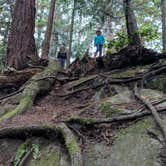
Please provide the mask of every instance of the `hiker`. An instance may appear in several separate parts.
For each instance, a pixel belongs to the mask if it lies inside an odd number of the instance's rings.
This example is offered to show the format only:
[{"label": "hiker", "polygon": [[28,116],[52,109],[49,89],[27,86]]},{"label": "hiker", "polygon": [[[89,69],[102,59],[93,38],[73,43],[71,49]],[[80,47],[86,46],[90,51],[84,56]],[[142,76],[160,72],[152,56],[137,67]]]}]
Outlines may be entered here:
[{"label": "hiker", "polygon": [[101,31],[99,30],[97,30],[96,33],[96,35],[94,39],[94,44],[96,47],[96,51],[94,55],[95,59],[96,58],[98,51],[99,53],[99,57],[103,56],[102,55],[102,49],[105,41],[104,36],[103,36]]},{"label": "hiker", "polygon": [[63,68],[64,70],[66,62],[67,58],[67,52],[65,46],[66,45],[62,45],[60,48],[60,49],[57,56],[59,62],[62,69]]}]

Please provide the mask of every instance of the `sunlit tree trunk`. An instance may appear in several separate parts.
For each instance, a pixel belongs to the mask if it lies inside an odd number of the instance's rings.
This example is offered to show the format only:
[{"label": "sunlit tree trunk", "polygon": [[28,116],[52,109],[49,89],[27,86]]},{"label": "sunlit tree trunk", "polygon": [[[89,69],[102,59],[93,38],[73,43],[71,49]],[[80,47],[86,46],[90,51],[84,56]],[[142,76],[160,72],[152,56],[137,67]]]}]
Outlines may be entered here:
[{"label": "sunlit tree trunk", "polygon": [[163,49],[163,53],[166,53],[166,0],[161,0],[161,5],[162,19],[162,37]]},{"label": "sunlit tree trunk", "polygon": [[70,59],[72,51],[72,44],[73,36],[74,22],[75,17],[76,5],[76,0],[74,0],[72,14],[71,22],[71,26],[69,40],[69,52],[67,58],[67,67],[68,67],[70,63]]},{"label": "sunlit tree trunk", "polygon": [[130,45],[141,45],[141,42],[139,34],[136,20],[132,6],[132,4],[131,0],[123,0],[124,9],[125,13],[126,23],[127,30],[129,42]]},{"label": "sunlit tree trunk", "polygon": [[43,43],[42,52],[42,58],[48,59],[50,45],[51,35],[53,24],[54,15],[55,7],[56,0],[51,0],[49,13],[48,18],[48,22],[46,31],[45,36]]},{"label": "sunlit tree trunk", "polygon": [[38,57],[35,45],[34,33],[35,27],[35,0],[16,0],[15,6],[13,14],[13,17],[11,25],[11,30],[9,35],[7,51],[7,55],[6,59],[7,61],[7,65],[13,67],[17,69],[22,69],[28,66],[28,59],[30,59],[33,61],[37,61]]}]

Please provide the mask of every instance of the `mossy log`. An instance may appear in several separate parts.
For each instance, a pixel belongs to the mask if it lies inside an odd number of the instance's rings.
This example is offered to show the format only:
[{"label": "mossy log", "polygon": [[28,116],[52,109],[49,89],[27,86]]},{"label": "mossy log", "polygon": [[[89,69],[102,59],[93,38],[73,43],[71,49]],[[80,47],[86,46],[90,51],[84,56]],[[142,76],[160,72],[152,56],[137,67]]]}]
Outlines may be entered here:
[{"label": "mossy log", "polygon": [[[31,107],[37,95],[40,93],[49,91],[53,84],[55,80],[56,79],[52,77],[52,78],[48,76],[55,76],[58,72],[58,63],[56,62],[51,62],[48,67],[44,70],[42,72],[38,73],[31,78],[26,84],[25,86],[24,84],[24,89],[22,93],[19,97],[19,103],[14,110],[8,111],[8,113],[7,113],[1,117],[0,118],[0,122],[4,120],[12,117],[16,115],[17,114],[22,113]],[[40,78],[45,77],[47,76],[49,77],[47,78],[49,79],[40,80]]]},{"label": "mossy log", "polygon": [[0,139],[8,138],[12,138],[16,139],[17,138],[22,139],[26,139],[30,137],[44,137],[53,139],[54,138],[59,138],[59,141],[64,144],[68,153],[70,157],[71,162],[71,166],[81,166],[83,165],[82,160],[81,150],[77,142],[77,139],[69,128],[63,123],[62,123],[57,126],[51,126],[47,125],[35,126],[20,127],[16,126],[17,127],[12,127],[4,128],[0,129]]}]

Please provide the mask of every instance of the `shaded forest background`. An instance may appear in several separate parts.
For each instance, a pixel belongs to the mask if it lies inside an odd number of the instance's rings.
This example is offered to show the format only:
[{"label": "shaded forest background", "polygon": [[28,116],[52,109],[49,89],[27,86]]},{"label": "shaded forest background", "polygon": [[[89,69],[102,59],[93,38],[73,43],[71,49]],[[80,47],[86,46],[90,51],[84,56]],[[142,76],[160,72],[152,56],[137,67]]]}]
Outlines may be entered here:
[{"label": "shaded forest background", "polygon": [[[96,29],[102,29],[103,33],[106,38],[105,50],[107,54],[116,52],[125,47],[128,43],[124,10],[124,2],[122,1],[110,0],[112,1],[104,0],[105,1],[93,0],[88,1],[82,0],[75,0],[71,1],[67,0],[62,1],[56,0],[58,1],[54,1],[55,8],[53,24],[49,53],[49,57],[56,57],[56,53],[59,47],[63,42],[67,47],[72,57],[82,57],[87,50],[90,50],[91,54],[93,53],[93,40],[95,33]],[[145,0],[137,0],[133,2],[131,1],[133,7],[137,22],[138,29],[142,44],[147,47],[161,52],[163,48],[162,43],[162,30],[164,26],[162,23],[164,20],[162,14],[164,15],[164,1],[156,0],[151,1]],[[12,17],[14,10],[14,0],[2,0],[0,3],[0,66],[1,70],[5,64],[6,58],[6,51],[11,24]],[[49,10],[50,8],[50,1],[46,0],[37,0],[36,3],[35,31],[35,41],[38,54],[41,55],[42,53],[42,49],[45,33],[47,27]]]}]

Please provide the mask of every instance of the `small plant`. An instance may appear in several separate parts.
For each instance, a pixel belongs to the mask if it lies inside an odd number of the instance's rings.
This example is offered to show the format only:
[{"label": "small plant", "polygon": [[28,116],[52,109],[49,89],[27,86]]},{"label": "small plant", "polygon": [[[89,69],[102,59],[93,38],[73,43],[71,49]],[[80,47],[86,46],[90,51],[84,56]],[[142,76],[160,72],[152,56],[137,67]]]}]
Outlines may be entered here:
[{"label": "small plant", "polygon": [[35,160],[38,159],[39,155],[39,145],[37,144],[32,144],[33,153],[33,157]]},{"label": "small plant", "polygon": [[121,49],[128,45],[128,38],[126,33],[122,32],[118,32],[117,34],[116,32],[116,36],[115,39],[109,41],[109,42],[106,46],[107,50],[107,54],[108,54],[112,53],[117,52]]},{"label": "small plant", "polygon": [[21,160],[26,153],[27,153],[29,146],[27,142],[26,142],[22,144],[21,144],[17,150],[15,157],[14,164],[14,166],[18,166]]},{"label": "small plant", "polygon": [[106,102],[108,103],[102,103],[100,107],[101,112],[102,112],[107,116],[105,117],[110,117],[114,114],[122,112],[121,111],[121,110],[113,108],[111,104],[112,103]]}]

